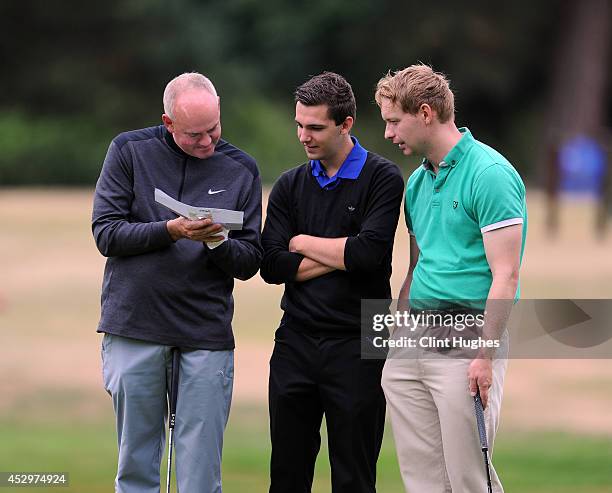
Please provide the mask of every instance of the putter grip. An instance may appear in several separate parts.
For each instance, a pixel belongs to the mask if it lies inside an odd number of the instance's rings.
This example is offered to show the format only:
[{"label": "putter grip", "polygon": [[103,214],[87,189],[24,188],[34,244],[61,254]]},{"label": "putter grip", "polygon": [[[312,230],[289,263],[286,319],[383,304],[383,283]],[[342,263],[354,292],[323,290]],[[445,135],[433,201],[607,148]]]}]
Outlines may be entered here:
[{"label": "putter grip", "polygon": [[488,447],[486,431],[484,415],[484,411],[481,399],[479,393],[474,397],[474,402],[476,418],[477,424],[481,445],[482,450],[488,450]]},{"label": "putter grip", "polygon": [[176,414],[176,409],[178,389],[179,376],[180,358],[180,350],[177,348],[172,348],[172,368],[171,381],[170,404],[170,421],[173,428],[174,423],[174,419]]}]

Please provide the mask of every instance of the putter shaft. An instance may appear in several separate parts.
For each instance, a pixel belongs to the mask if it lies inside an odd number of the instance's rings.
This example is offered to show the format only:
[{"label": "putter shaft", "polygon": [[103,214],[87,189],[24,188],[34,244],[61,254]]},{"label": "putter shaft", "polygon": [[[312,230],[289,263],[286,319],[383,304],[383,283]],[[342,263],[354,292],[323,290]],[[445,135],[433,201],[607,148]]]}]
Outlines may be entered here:
[{"label": "putter shaft", "polygon": [[166,486],[166,493],[170,493],[171,474],[174,431],[176,420],[176,408],[178,392],[179,382],[180,352],[179,348],[174,347],[171,352],[172,356],[171,381],[169,400],[169,414],[168,418],[169,436],[168,461],[168,466]]},{"label": "putter shaft", "polygon": [[488,454],[488,443],[484,415],[484,410],[479,390],[474,398],[474,403],[477,425],[485,466],[487,481],[488,493],[492,493],[492,487],[490,471],[490,466]]},{"label": "putter shaft", "polygon": [[171,428],[169,434],[169,440],[168,461],[167,468],[168,472],[167,474],[166,489],[166,493],[170,493],[171,473],[172,456],[173,448],[173,438],[174,430],[175,429]]}]

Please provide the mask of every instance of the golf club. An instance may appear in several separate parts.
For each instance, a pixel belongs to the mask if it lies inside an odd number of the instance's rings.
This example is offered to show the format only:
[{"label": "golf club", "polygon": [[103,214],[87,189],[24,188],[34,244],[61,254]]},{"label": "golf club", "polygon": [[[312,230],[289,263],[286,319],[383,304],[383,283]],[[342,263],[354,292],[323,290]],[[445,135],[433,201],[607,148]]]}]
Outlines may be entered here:
[{"label": "golf club", "polygon": [[484,458],[487,480],[488,493],[492,493],[492,489],[488,451],[488,445],[484,415],[484,410],[479,391],[478,390],[475,397],[474,395],[474,405],[479,436],[480,438],[481,448]]},{"label": "golf club", "polygon": [[173,442],[174,429],[176,417],[176,409],[179,379],[180,351],[178,347],[173,347],[171,351],[172,356],[171,379],[171,386],[169,398],[169,416],[168,420],[169,434],[168,463],[168,468],[166,486],[166,492],[170,493],[171,473],[172,462]]}]

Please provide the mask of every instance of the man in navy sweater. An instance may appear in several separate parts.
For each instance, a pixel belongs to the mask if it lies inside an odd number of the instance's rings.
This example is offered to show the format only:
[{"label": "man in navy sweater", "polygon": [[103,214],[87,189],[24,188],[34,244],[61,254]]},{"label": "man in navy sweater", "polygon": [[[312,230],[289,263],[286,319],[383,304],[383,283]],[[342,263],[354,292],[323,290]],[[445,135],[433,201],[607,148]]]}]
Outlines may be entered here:
[{"label": "man in navy sweater", "polygon": [[[117,493],[160,493],[160,465],[165,439],[164,421],[171,347],[181,348],[180,374],[175,432],[177,482],[181,493],[220,493],[223,431],[228,417],[232,391],[234,338],[232,328],[234,277],[245,281],[257,272],[262,256],[260,240],[261,214],[261,183],[256,163],[250,156],[221,139],[219,98],[211,81],[199,73],[188,73],[171,80],[164,93],[163,125],[119,134],[111,143],[96,187],[92,225],[97,247],[107,259],[102,290],[102,311],[98,331],[105,333],[102,344],[104,386],[112,397],[117,420],[119,458],[116,485]],[[177,216],[153,200],[155,187],[189,205],[244,210],[243,230],[226,233],[209,219],[190,220]]]},{"label": "man in navy sweater", "polygon": [[325,414],[327,424],[333,493],[375,493],[376,465],[383,435],[386,404],[380,383],[383,360],[361,360],[360,321],[361,298],[390,299],[391,256],[403,192],[403,180],[397,165],[364,149],[350,133],[355,119],[356,105],[351,87],[343,77],[326,71],[304,83],[295,92],[297,135],[310,161],[283,174],[275,184],[270,196],[262,240],[264,253],[260,274],[267,283],[286,284],[281,306],[285,313],[276,334],[274,351],[270,362],[269,403],[272,448],[270,493],[303,493],[311,490],[314,464],[320,447],[320,425]]}]

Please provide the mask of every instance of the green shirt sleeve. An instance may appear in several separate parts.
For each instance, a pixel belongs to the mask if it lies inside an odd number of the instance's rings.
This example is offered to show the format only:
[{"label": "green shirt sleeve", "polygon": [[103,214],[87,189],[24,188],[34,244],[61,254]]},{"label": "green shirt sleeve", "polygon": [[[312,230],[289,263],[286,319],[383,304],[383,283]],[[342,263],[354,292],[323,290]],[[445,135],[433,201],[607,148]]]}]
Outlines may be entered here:
[{"label": "green shirt sleeve", "polygon": [[501,164],[495,164],[485,169],[476,179],[474,184],[473,207],[476,218],[482,233],[503,227],[523,223],[525,214],[525,187],[517,173],[512,167]]}]

